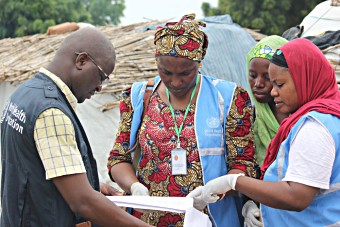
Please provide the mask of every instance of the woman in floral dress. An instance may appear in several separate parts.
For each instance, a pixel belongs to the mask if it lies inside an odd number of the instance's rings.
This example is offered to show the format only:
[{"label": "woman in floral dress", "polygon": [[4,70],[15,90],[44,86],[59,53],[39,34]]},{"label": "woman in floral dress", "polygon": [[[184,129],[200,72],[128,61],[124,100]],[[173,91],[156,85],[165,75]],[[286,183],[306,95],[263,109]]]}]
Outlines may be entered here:
[{"label": "woman in floral dress", "polygon": [[[108,159],[108,168],[111,179],[117,182],[122,189],[133,196],[141,195],[146,196],[185,197],[196,188],[217,177],[227,174],[244,174],[251,177],[257,177],[259,172],[254,155],[254,141],[252,125],[253,110],[249,96],[245,89],[233,83],[200,74],[199,70],[208,46],[208,37],[200,28],[204,23],[195,19],[194,13],[182,17],[179,22],[169,22],[163,27],[158,27],[154,40],[156,47],[156,59],[159,75],[155,77],[152,94],[148,102],[145,113],[142,118],[144,108],[143,99],[147,81],[134,83],[132,87],[123,92],[120,105],[121,119],[116,139]],[[193,206],[209,215],[214,226],[223,226],[227,223],[231,226],[241,226],[240,215],[239,196],[226,196],[217,203],[208,205],[202,200],[195,198]],[[158,211],[152,212],[131,210],[133,215],[152,225],[159,226],[183,226],[184,214]],[[138,156],[136,170],[132,167],[133,156],[137,148],[142,153]]]}]

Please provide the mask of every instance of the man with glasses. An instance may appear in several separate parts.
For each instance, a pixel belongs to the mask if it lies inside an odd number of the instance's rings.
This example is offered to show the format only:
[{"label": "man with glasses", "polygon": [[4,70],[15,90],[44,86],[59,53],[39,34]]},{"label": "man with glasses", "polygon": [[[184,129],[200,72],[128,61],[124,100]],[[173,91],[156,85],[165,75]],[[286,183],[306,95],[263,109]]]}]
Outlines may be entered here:
[{"label": "man with glasses", "polygon": [[99,74],[99,78],[100,84],[102,84],[110,79],[109,78],[109,77],[103,70],[96,62],[91,55],[90,55],[86,52],[77,52],[74,54],[79,55],[83,54],[87,55],[87,56],[93,63],[98,69],[101,73]]},{"label": "man with glasses", "polygon": [[104,81],[108,80],[115,66],[116,57],[114,49],[110,41],[98,30],[94,28],[83,28],[71,34],[64,40],[52,61],[46,68],[41,68],[35,76],[18,87],[6,104],[1,117],[1,145],[2,173],[1,192],[2,210],[0,226],[75,226],[88,220],[92,222],[92,227],[96,224],[103,226],[149,226],[121,209],[108,200],[100,191],[96,162],[93,156],[89,142],[82,126],[75,112],[77,103],[81,103],[90,98],[95,92],[99,92]]}]

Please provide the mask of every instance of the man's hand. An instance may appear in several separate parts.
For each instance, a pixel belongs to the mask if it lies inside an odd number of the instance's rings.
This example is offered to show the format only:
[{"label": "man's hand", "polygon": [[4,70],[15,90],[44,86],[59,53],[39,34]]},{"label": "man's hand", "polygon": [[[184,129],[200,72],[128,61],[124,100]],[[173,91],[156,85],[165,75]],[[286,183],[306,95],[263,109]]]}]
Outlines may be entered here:
[{"label": "man's hand", "polygon": [[100,183],[100,192],[106,196],[121,196],[124,194],[121,191],[113,187],[108,184],[102,183]]}]

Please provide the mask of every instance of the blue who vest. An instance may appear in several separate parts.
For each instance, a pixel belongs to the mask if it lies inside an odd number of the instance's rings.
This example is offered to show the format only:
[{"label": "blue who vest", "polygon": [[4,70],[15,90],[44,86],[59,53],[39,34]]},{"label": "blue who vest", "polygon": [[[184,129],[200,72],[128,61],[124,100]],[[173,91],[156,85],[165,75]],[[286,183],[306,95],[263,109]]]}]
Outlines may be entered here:
[{"label": "blue who vest", "polygon": [[280,147],[276,159],[267,170],[264,176],[264,181],[280,182],[285,176],[289,163],[289,154],[291,144],[302,124],[309,118],[313,118],[322,123],[329,131],[335,142],[336,153],[330,180],[330,189],[326,190],[321,190],[315,197],[312,202],[307,208],[300,212],[289,211],[285,210],[276,209],[263,205],[260,206],[265,227],[278,226],[305,226],[307,227],[340,226],[340,119],[329,114],[324,114],[314,111],[312,111],[300,118],[291,130],[287,138]]},{"label": "blue who vest", "polygon": [[[226,162],[228,153],[226,146],[225,135],[225,130],[226,120],[228,115],[236,85],[233,83],[225,81],[202,75],[200,88],[196,103],[195,118],[195,131],[200,158],[203,171],[203,178],[204,184],[215,178],[225,175],[228,171]],[[240,226],[239,216],[241,211],[237,207],[240,199],[235,196],[229,196],[222,200],[213,204],[209,204],[208,209],[214,226],[218,227],[227,226],[235,227]],[[130,149],[135,144],[138,131],[142,121],[141,117],[143,112],[143,100],[148,81],[137,82],[132,85],[131,92],[131,99],[133,110],[134,110],[132,120],[130,140]],[[156,76],[154,84],[154,91],[160,82],[160,77]],[[138,163],[139,163],[143,155],[142,153]]]}]

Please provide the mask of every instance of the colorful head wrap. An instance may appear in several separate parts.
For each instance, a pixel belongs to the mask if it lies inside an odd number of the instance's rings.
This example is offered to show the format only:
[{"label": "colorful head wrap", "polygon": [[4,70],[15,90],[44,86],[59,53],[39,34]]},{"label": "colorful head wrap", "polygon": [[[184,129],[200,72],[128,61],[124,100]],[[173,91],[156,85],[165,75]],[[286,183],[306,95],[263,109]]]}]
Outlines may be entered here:
[{"label": "colorful head wrap", "polygon": [[205,23],[201,21],[195,20],[195,14],[189,14],[183,16],[179,22],[169,22],[163,27],[159,26],[155,35],[154,39],[154,43],[156,46],[156,51],[155,56],[170,56],[186,58],[198,62],[202,61],[206,53],[208,45],[208,38],[206,34],[201,30],[200,26],[206,27]]},{"label": "colorful head wrap", "polygon": [[287,42],[289,42],[287,40],[281,37],[276,35],[272,35],[264,38],[255,45],[249,52],[247,56],[248,60],[248,64],[253,58],[264,58],[270,60],[272,59],[272,57],[277,49],[278,48]]}]

